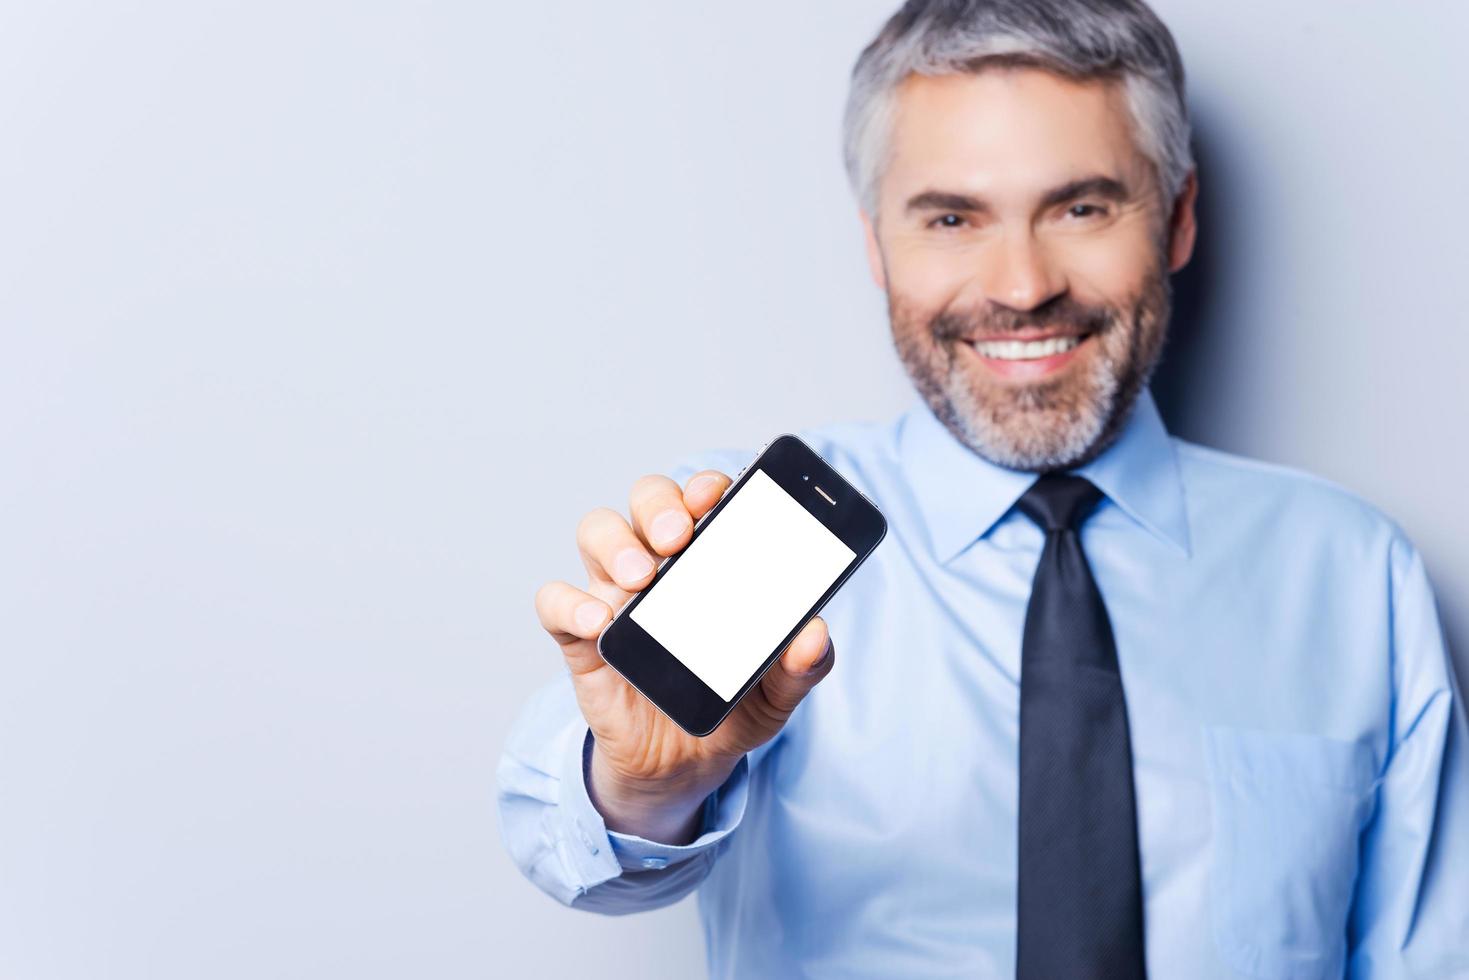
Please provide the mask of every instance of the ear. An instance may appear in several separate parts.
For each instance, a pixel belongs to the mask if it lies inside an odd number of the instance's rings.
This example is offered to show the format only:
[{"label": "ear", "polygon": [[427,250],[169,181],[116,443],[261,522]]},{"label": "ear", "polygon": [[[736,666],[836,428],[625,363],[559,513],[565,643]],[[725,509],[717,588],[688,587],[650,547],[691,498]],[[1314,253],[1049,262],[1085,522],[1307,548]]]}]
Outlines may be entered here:
[{"label": "ear", "polygon": [[859,214],[864,230],[867,257],[871,276],[875,284],[886,293],[887,288],[885,268],[882,255],[873,221],[864,210],[860,210]]},{"label": "ear", "polygon": [[1196,240],[1197,226],[1195,208],[1198,188],[1197,171],[1191,169],[1174,203],[1173,211],[1169,221],[1169,272],[1177,272],[1187,264],[1193,252]]}]

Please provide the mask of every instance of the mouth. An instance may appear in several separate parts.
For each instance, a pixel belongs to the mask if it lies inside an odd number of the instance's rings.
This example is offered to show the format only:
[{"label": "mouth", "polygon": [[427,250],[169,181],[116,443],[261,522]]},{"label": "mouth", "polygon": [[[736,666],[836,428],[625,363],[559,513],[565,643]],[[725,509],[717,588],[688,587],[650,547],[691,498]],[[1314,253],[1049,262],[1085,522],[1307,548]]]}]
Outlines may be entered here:
[{"label": "mouth", "polygon": [[1036,360],[1068,352],[1080,345],[1090,334],[1072,336],[1055,336],[1043,339],[1025,340],[978,340],[970,342],[974,350],[985,358],[1008,361]]},{"label": "mouth", "polygon": [[993,373],[1014,380],[1031,380],[1051,374],[1064,368],[1091,339],[1094,333],[1064,335],[1036,336],[1003,339],[983,338],[960,341],[962,345],[975,353],[981,363]]}]

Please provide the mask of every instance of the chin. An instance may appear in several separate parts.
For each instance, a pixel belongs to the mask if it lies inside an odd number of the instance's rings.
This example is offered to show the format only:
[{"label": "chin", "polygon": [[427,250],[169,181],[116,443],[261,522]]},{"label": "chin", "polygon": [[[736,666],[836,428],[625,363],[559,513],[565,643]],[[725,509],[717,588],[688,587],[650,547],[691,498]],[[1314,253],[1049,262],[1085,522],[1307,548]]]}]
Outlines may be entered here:
[{"label": "chin", "polygon": [[1107,426],[1102,421],[1089,419],[1083,425],[1071,420],[1051,418],[1050,413],[1042,413],[1047,417],[1030,419],[1009,418],[1008,423],[983,422],[967,426],[965,442],[972,450],[995,464],[1011,469],[1038,473],[1078,467],[1096,457],[1105,447],[1103,439]]},{"label": "chin", "polygon": [[1037,473],[1076,468],[1096,458],[1116,439],[1145,379],[1120,379],[1100,363],[1090,370],[1057,381],[1031,385],[975,384],[972,379],[953,377],[950,387],[930,386],[924,394],[936,415],[962,443],[986,460],[1009,469]]}]

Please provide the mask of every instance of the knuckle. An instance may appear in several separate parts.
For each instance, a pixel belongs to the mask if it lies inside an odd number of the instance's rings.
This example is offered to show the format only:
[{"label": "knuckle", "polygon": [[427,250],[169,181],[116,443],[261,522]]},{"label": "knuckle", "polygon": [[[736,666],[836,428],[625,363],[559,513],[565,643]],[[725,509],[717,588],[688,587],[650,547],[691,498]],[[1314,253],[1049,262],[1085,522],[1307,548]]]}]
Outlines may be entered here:
[{"label": "knuckle", "polygon": [[793,691],[785,685],[778,685],[772,690],[767,692],[767,700],[778,716],[770,719],[772,721],[779,721],[792,712],[798,704],[800,700],[799,692]]},{"label": "knuckle", "polygon": [[536,591],[534,598],[534,605],[538,618],[543,626],[549,629],[555,624],[558,618],[557,611],[561,604],[560,599],[564,594],[565,589],[570,588],[566,583],[558,581],[552,581],[543,584]]},{"label": "knuckle", "polygon": [[667,496],[667,490],[670,482],[667,477],[656,474],[648,474],[637,479],[632,486],[629,495],[630,510],[635,511],[641,507],[646,507],[656,502],[661,498]]},{"label": "knuckle", "polygon": [[598,506],[587,512],[582,518],[578,525],[578,534],[584,534],[595,530],[608,524],[610,520],[621,520],[621,515],[611,508],[604,506]]},{"label": "knuckle", "polygon": [[673,501],[682,506],[682,495],[677,486],[671,479],[660,474],[649,474],[640,478],[634,483],[630,495],[630,506],[633,511],[651,512],[665,508]]},{"label": "knuckle", "polygon": [[633,484],[631,490],[635,496],[639,493],[658,488],[666,478],[660,474],[654,473],[648,473],[636,479]]},{"label": "knuckle", "polygon": [[613,509],[606,507],[598,507],[584,516],[578,528],[576,539],[579,549],[589,556],[597,556],[614,547],[630,533],[626,520]]}]

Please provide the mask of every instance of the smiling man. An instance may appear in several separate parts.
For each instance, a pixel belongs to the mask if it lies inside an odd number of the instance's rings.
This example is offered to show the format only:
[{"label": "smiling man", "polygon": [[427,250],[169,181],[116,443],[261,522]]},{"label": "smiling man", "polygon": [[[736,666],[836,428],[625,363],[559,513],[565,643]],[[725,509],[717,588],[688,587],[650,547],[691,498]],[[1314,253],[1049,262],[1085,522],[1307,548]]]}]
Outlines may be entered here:
[{"label": "smiling man", "polygon": [[[874,278],[887,291],[897,350],[931,408],[955,435],[985,458],[1005,466],[1036,471],[1080,465],[1109,445],[1161,353],[1168,311],[1168,272],[1184,266],[1193,247],[1195,181],[1188,175],[1180,187],[1167,186],[1133,140],[1123,83],[1078,81],[1036,68],[1034,55],[991,55],[987,71],[963,75],[909,76],[895,88],[896,115],[884,177],[863,217]],[[863,182],[865,159],[853,156],[854,177]],[[958,118],[984,119],[984,125],[955,127]],[[862,136],[874,123],[860,117],[853,124]]]},{"label": "smiling man", "polygon": [[1170,320],[1169,276],[1190,260],[1196,191],[1180,59],[1165,25],[1136,0],[953,0],[906,3],[857,61],[846,118],[846,161],[860,205],[873,279],[887,295],[895,347],[922,398],[890,424],[836,424],[800,433],[885,511],[891,535],[713,736],[697,740],[676,729],[598,658],[595,639],[618,607],[652,580],[657,558],[677,553],[753,452],[701,454],[633,485],[628,518],[606,507],[586,514],[576,531],[588,583],[547,582],[536,594],[537,614],[570,668],[537,695],[514,730],[498,773],[503,836],[518,864],[538,886],[570,906],[615,914],[659,907],[698,889],[713,977],[1469,977],[1469,731],[1419,553],[1391,521],[1349,493],[1305,474],[1231,457],[1168,436],[1147,388]]}]

